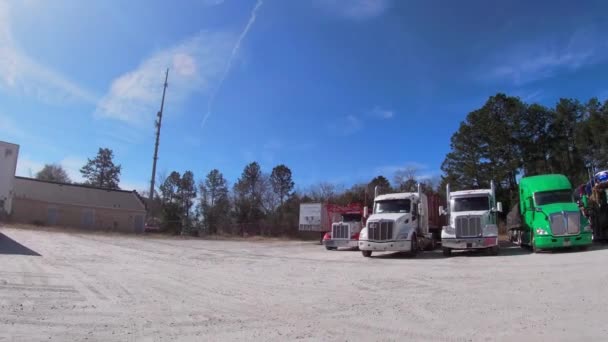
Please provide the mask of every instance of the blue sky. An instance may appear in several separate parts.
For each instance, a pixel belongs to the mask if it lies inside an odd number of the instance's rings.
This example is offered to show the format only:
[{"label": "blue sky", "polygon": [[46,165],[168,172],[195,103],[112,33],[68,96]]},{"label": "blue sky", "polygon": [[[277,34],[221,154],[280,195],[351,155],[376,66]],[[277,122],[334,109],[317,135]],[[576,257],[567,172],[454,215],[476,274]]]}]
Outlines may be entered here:
[{"label": "blue sky", "polygon": [[47,163],[62,163],[74,180],[80,180],[78,169],[101,147],[111,147],[123,168],[121,187],[145,190],[150,178],[154,133],[153,121],[160,104],[164,68],[171,68],[160,149],[159,172],[192,170],[199,179],[216,167],[232,182],[237,179],[246,164],[256,159],[267,173],[280,162],[292,168],[297,185],[302,189],[322,180],[348,185],[383,174],[391,180],[396,169],[415,164],[422,178],[439,175],[441,162],[448,151],[450,137],[466,114],[482,105],[487,97],[501,91],[528,101],[551,105],[560,97],[607,99],[608,43],[608,4],[604,1],[460,1],[321,0],[299,1],[262,0],[120,1],[38,0],[0,1],[0,139],[21,144],[18,174],[29,177]]}]

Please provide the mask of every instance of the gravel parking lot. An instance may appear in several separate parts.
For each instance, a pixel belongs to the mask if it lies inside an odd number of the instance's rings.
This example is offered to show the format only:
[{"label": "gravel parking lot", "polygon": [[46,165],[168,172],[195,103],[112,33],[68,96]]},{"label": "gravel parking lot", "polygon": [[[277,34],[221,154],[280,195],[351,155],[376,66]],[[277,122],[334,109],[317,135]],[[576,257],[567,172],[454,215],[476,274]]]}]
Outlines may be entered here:
[{"label": "gravel parking lot", "polygon": [[486,341],[491,340],[604,341],[608,333],[608,304],[605,295],[608,288],[608,250],[599,245],[588,251],[533,254],[515,247],[505,247],[497,257],[474,254],[457,254],[447,260],[437,251],[420,254],[417,259],[391,254],[368,259],[353,251],[327,251],[313,242],[279,241],[215,241],[56,232],[0,227],[0,341],[150,341],[255,340],[274,341],[297,340],[377,340]]}]

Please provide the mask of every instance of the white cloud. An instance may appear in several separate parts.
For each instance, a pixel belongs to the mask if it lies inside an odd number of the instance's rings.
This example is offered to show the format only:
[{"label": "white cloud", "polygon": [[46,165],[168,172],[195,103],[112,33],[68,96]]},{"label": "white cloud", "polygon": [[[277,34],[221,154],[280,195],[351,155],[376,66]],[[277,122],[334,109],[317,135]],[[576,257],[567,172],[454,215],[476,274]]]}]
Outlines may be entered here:
[{"label": "white cloud", "polygon": [[418,173],[422,171],[428,170],[428,165],[422,163],[410,161],[399,165],[387,165],[378,167],[374,170],[374,174],[383,175],[386,177],[392,177],[396,172],[401,170],[410,169],[414,170]]},{"label": "white cloud", "polygon": [[38,161],[32,160],[29,156],[25,155],[23,156],[18,156],[16,175],[24,177],[35,177],[36,173],[44,167],[44,163]]},{"label": "white cloud", "polygon": [[245,27],[238,37],[231,51],[228,61],[219,81],[217,87],[213,91],[207,103],[207,110],[205,114],[201,123],[201,128],[204,128],[205,124],[212,113],[212,109],[215,99],[221,88],[225,80],[231,69],[233,61],[235,58],[240,48],[242,42],[255,22],[257,16],[257,12],[264,2],[262,0],[258,0],[256,4],[252,10],[248,21]]},{"label": "white cloud", "polygon": [[375,107],[371,112],[371,115],[377,118],[384,119],[391,119],[393,118],[395,114],[393,110],[384,109],[379,107]]},{"label": "white cloud", "polygon": [[79,157],[69,156],[58,162],[64,169],[68,175],[70,179],[74,182],[85,182],[81,175],[80,170],[87,162],[87,160]]},{"label": "white cloud", "polygon": [[79,157],[71,156],[67,156],[58,162],[50,160],[41,161],[32,159],[29,155],[18,156],[17,169],[16,173],[18,176],[29,177],[35,177],[38,172],[47,164],[58,164],[65,170],[69,177],[74,182],[83,182],[84,180],[80,172],[79,173],[80,168],[86,164],[87,160]]},{"label": "white cloud", "polygon": [[568,38],[558,37],[554,39],[544,37],[540,40],[529,41],[511,46],[506,46],[506,50],[498,52],[488,64],[484,66],[485,70],[481,71],[482,79],[503,80],[519,85],[554,76],[557,72],[568,71],[575,71],[583,67],[597,62],[605,58],[606,45],[598,44],[595,38],[599,35],[586,31],[578,31]]},{"label": "white cloud", "polygon": [[347,115],[346,120],[342,129],[342,133],[346,135],[351,135],[359,131],[362,127],[362,120],[360,119],[356,116],[352,115]]},{"label": "white cloud", "polygon": [[390,0],[317,0],[317,3],[330,12],[347,18],[360,20],[373,18],[379,16],[389,9],[390,5]]},{"label": "white cloud", "polygon": [[125,181],[121,180],[119,186],[122,190],[127,190],[129,191],[136,190],[141,196],[142,192],[147,192],[149,191],[150,183],[146,182],[125,180]]},{"label": "white cloud", "polygon": [[101,118],[115,119],[134,125],[143,125],[151,122],[159,108],[162,94],[162,85],[166,68],[170,67],[165,106],[165,112],[170,113],[172,109],[196,92],[205,93],[210,89],[210,85],[218,81],[230,52],[231,44],[234,40],[232,35],[225,33],[202,32],[172,47],[161,51],[144,60],[137,68],[120,76],[113,81],[108,92],[98,103],[95,116]]},{"label": "white cloud", "polygon": [[11,18],[9,4],[5,1],[0,1],[0,89],[16,94],[34,97],[44,102],[57,103],[68,101],[81,101],[95,103],[97,98],[93,93],[75,83],[51,68],[40,63],[20,49],[13,36],[11,28]]},{"label": "white cloud", "polygon": [[26,134],[13,119],[7,116],[0,113],[0,133],[4,136],[8,137],[12,139],[22,139],[28,136]]}]

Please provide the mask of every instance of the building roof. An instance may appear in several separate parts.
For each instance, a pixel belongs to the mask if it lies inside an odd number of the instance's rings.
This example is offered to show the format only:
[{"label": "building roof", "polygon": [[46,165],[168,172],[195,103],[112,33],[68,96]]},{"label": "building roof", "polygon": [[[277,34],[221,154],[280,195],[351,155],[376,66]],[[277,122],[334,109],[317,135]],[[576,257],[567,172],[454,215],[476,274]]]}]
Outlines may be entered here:
[{"label": "building roof", "polygon": [[0,140],[0,145],[9,145],[17,147],[19,147],[19,145],[17,144],[12,143]]},{"label": "building roof", "polygon": [[146,207],[140,196],[136,191],[116,190],[93,187],[85,185],[60,183],[58,182],[44,181],[31,178],[21,177],[15,177],[15,184],[14,188],[15,198],[28,199],[42,201],[50,203],[74,205],[95,208],[120,209],[122,210],[145,211]]},{"label": "building roof", "polygon": [[539,175],[535,176],[525,177],[520,180],[520,187],[523,187],[531,189],[529,191],[537,192],[539,191],[562,190],[567,190],[572,189],[571,184],[567,177],[561,174],[546,174],[544,175]]}]

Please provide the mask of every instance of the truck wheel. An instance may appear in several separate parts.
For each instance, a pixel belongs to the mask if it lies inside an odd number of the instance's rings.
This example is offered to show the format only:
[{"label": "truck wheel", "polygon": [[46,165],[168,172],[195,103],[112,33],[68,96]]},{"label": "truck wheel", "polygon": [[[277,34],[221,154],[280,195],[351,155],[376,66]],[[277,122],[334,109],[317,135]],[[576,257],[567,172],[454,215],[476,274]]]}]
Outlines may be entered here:
[{"label": "truck wheel", "polygon": [[329,250],[337,250],[337,247],[332,247],[326,246],[326,249]]},{"label": "truck wheel", "polygon": [[433,251],[436,247],[435,240],[433,239],[431,239],[429,243],[426,246],[425,250],[428,251]]},{"label": "truck wheel", "polygon": [[450,248],[444,247],[442,248],[443,256],[446,257],[450,257],[452,253],[452,250]]},{"label": "truck wheel", "polygon": [[363,250],[365,251],[361,251],[363,256],[366,257],[371,257],[372,255],[372,251],[367,251]]},{"label": "truck wheel", "polygon": [[487,249],[487,251],[488,255],[495,256],[497,256],[499,253],[499,246],[493,246]]},{"label": "truck wheel", "polygon": [[533,234],[531,241],[530,246],[532,250],[533,253],[535,253],[539,252],[539,250],[536,246],[535,242],[535,238]]},{"label": "truck wheel", "polygon": [[410,255],[413,259],[414,258],[417,256],[418,252],[418,243],[417,236],[414,234],[412,237],[411,244],[411,248]]}]

